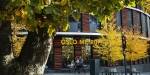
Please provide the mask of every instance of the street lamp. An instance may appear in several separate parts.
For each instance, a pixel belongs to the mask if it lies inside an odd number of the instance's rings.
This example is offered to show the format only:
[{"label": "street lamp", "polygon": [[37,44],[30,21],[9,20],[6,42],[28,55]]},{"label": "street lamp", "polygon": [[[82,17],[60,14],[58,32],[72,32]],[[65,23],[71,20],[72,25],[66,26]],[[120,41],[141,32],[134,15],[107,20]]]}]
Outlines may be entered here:
[{"label": "street lamp", "polygon": [[126,46],[126,37],[124,33],[122,32],[121,38],[122,40],[122,49],[124,60],[123,58],[124,69],[125,71],[125,75],[127,75],[127,70],[126,67],[127,69],[126,65],[127,67],[126,60],[126,56],[125,52]]}]

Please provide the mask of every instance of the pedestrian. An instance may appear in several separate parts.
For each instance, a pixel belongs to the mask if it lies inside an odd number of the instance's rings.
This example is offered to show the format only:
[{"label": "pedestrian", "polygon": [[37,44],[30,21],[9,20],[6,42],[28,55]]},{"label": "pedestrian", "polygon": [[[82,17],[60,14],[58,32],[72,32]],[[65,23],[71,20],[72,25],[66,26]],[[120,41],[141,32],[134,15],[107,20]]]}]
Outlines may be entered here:
[{"label": "pedestrian", "polygon": [[79,74],[83,66],[83,60],[81,56],[80,56],[76,58],[76,62],[75,63],[76,67],[75,68],[77,69],[75,69]]}]

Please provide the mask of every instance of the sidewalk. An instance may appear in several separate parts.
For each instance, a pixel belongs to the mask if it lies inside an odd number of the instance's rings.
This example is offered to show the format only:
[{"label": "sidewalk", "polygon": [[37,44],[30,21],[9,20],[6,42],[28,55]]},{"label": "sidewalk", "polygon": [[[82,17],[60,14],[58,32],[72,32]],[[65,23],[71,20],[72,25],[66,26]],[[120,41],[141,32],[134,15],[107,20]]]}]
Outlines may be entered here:
[{"label": "sidewalk", "polygon": [[[67,69],[62,69],[62,70],[50,70],[49,68],[45,73],[44,75],[90,75],[89,71],[86,71],[86,72],[81,72],[82,73],[72,72]],[[140,74],[135,74],[134,72],[133,75],[150,75],[150,72],[140,72]],[[99,75],[102,75],[102,73],[100,72]],[[118,75],[118,74],[113,74],[113,75]],[[121,74],[121,75],[124,75],[124,74]],[[104,74],[103,74],[104,75]],[[120,74],[119,74],[120,75]],[[129,74],[128,74],[129,75]]]},{"label": "sidewalk", "polygon": [[46,73],[48,74],[43,74],[46,75],[91,75],[88,73]]},{"label": "sidewalk", "polygon": [[[47,74],[43,74],[46,75],[90,75],[90,73],[45,73]],[[150,75],[150,72],[144,72],[146,73],[142,73],[139,75]],[[101,75],[100,73],[99,75]],[[133,75],[135,75],[134,73]],[[129,75],[129,74],[128,73],[128,75]]]}]

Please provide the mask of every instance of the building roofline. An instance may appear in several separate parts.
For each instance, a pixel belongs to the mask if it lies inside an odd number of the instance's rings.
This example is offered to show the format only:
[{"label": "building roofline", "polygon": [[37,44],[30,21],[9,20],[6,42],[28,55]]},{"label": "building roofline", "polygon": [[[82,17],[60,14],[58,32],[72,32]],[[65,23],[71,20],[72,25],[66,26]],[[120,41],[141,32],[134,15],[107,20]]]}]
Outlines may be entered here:
[{"label": "building roofline", "polygon": [[99,36],[104,34],[98,33],[86,32],[56,32],[56,36]]},{"label": "building roofline", "polygon": [[[69,36],[67,37],[76,36],[81,36],[92,37],[96,37],[104,35],[105,34],[98,33],[94,32],[96,33],[88,32],[56,32],[56,36]],[[21,35],[28,35],[28,32],[19,32],[16,34]],[[150,38],[142,37],[139,38],[150,41]]]},{"label": "building roofline", "polygon": [[147,13],[139,9],[130,7],[125,7],[125,8],[137,11],[146,15],[149,17],[150,17],[150,15]]}]

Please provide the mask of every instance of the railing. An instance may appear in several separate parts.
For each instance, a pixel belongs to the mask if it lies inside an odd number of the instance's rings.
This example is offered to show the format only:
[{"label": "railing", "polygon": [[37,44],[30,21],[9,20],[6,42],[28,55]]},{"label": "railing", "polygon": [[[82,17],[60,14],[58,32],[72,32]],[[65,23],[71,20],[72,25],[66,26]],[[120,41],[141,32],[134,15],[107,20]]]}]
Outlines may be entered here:
[{"label": "railing", "polygon": [[[100,75],[125,75],[125,73],[123,72],[101,72]],[[141,75],[140,72],[128,72],[127,75]]]}]

